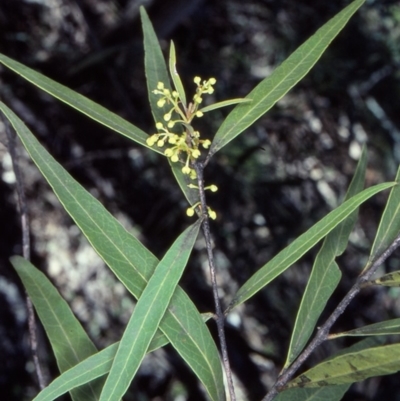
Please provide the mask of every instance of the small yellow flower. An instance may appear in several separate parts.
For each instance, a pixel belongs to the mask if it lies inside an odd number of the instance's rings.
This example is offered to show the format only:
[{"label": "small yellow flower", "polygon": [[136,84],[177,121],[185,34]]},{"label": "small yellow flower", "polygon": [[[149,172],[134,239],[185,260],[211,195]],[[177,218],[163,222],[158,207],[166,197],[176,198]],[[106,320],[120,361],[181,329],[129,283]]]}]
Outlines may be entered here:
[{"label": "small yellow flower", "polygon": [[216,80],[216,79],[212,77],[212,78],[209,79],[209,82],[211,85],[215,85],[217,81]]},{"label": "small yellow flower", "polygon": [[215,211],[214,211],[210,208],[208,208],[208,214],[211,219],[215,220],[217,216]]},{"label": "small yellow flower", "polygon": [[205,189],[209,189],[213,192],[216,192],[218,189],[219,188],[215,185],[213,184],[211,185]]},{"label": "small yellow flower", "polygon": [[211,144],[211,141],[207,139],[208,140],[204,140],[202,144],[203,148],[207,149]]},{"label": "small yellow flower", "polygon": [[160,109],[161,108],[165,105],[166,101],[166,99],[164,98],[162,98],[157,101],[157,105]]},{"label": "small yellow flower", "polygon": [[204,113],[200,111],[198,111],[195,113],[196,117],[200,118],[200,117],[204,116]]},{"label": "small yellow flower", "polygon": [[194,214],[195,213],[193,208],[188,208],[186,211],[187,216],[192,217]]},{"label": "small yellow flower", "polygon": [[168,122],[171,118],[171,113],[168,113],[163,116],[164,120]]},{"label": "small yellow flower", "polygon": [[159,139],[157,142],[157,146],[159,147],[163,147],[165,145],[165,141],[163,139]]},{"label": "small yellow flower", "polygon": [[189,175],[190,174],[192,169],[187,165],[185,165],[182,169],[182,173],[185,174]]},{"label": "small yellow flower", "polygon": [[195,170],[193,168],[190,173],[190,179],[195,180],[197,178],[197,174]]},{"label": "small yellow flower", "polygon": [[179,158],[178,154],[176,152],[170,159],[171,161],[175,163],[176,162],[178,162]]},{"label": "small yellow flower", "polygon": [[163,129],[163,124],[161,122],[157,122],[156,124],[156,128],[159,130]]},{"label": "small yellow flower", "polygon": [[199,150],[197,149],[193,149],[191,153],[193,158],[197,159],[200,155],[201,154]]},{"label": "small yellow flower", "polygon": [[177,142],[177,135],[171,135],[168,140],[168,143],[171,144],[176,144]]},{"label": "small yellow flower", "polygon": [[164,83],[162,82],[158,82],[157,85],[157,89],[159,90],[163,90],[164,88]]},{"label": "small yellow flower", "polygon": [[173,149],[169,148],[167,148],[164,152],[165,156],[170,157],[171,157],[175,154],[174,153]]},{"label": "small yellow flower", "polygon": [[198,76],[197,75],[194,79],[194,84],[195,82],[198,86],[200,84],[201,80],[202,79]]}]

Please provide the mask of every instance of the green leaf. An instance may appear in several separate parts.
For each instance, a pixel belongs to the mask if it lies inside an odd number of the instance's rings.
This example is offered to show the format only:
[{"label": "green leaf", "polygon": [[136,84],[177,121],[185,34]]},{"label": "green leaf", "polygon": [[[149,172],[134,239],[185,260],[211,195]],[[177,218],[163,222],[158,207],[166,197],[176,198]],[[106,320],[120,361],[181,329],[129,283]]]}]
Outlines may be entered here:
[{"label": "green leaf", "polygon": [[[273,401],[337,401],[341,400],[343,396],[350,386],[352,384],[343,384],[341,385],[334,385],[317,388],[301,388],[297,387],[288,389],[280,393]],[[368,338],[338,352],[334,357],[358,351],[375,346],[381,343],[380,339],[375,337],[376,338]],[[327,360],[333,359],[333,357],[329,357]]]},{"label": "green leaf", "polygon": [[343,384],[345,385],[328,386],[320,388],[291,388],[284,391],[278,394],[278,396],[274,398],[274,401],[340,401],[349,388],[351,384]]},{"label": "green leaf", "polygon": [[330,340],[346,336],[372,336],[391,335],[400,334],[400,318],[392,319],[377,323],[372,324],[355,329],[345,332],[334,334],[330,334],[329,337]]},{"label": "green leaf", "polygon": [[[163,82],[166,88],[171,90],[171,87],[165,62],[156,34],[145,10],[141,5],[140,10],[142,22],[144,38],[145,60],[145,68],[148,92],[150,104],[155,122],[159,122],[163,121],[163,115],[169,111],[167,104],[162,109],[157,106],[158,97],[151,92],[156,88],[158,82]],[[188,188],[188,176],[182,173],[182,163],[172,163],[169,158],[168,160],[174,175],[181,189],[190,205],[193,205],[199,201],[198,191]]]},{"label": "green leaf", "polygon": [[246,103],[251,102],[251,99],[246,99],[239,98],[235,99],[231,99],[215,103],[200,109],[198,110],[204,113],[220,108],[225,107],[236,104]]},{"label": "green leaf", "polygon": [[[328,300],[337,286],[341,277],[341,273],[334,259],[343,253],[347,245],[349,236],[354,226],[358,212],[356,211],[350,215],[326,237],[320,250],[315,260],[311,274],[299,308],[294,327],[287,358],[285,368],[289,366],[297,357],[303,349],[310,337],[314,329],[320,315],[325,308]],[[358,193],[363,189],[365,177],[367,156],[365,146],[352,181],[347,192],[345,200],[347,200]]]},{"label": "green leaf", "polygon": [[34,85],[58,99],[94,120],[107,127],[144,146],[157,152],[162,153],[160,149],[150,147],[145,143],[148,136],[145,132],[140,129],[109,110],[65,86],[58,83],[47,77],[4,55],[0,54],[0,63],[12,70]]},{"label": "green leaf", "polygon": [[[113,344],[110,346],[86,359],[65,372],[51,383],[36,396],[32,401],[52,401],[71,390],[104,375],[109,372],[116,353],[118,348],[119,342]],[[101,386],[99,390],[99,396],[101,391]]]},{"label": "green leaf", "polygon": [[306,75],[318,60],[334,38],[342,29],[351,17],[364,2],[366,0],[355,0],[321,28],[278,67],[273,73],[254,88],[246,97],[253,100],[250,104],[241,104],[234,108],[222,124],[216,134],[210,149],[210,155],[214,154],[246,129],[265,113]]},{"label": "green leaf", "polygon": [[[117,342],[81,362],[65,372],[57,378],[38,394],[38,396],[32,401],[51,401],[62,395],[70,390],[89,382],[97,378],[106,374],[110,371],[114,358],[118,348],[119,342]],[[167,344],[168,342],[167,338],[159,331],[158,331],[153,338],[147,352],[149,353]],[[202,314],[203,321],[206,321],[212,318],[214,314]],[[101,388],[99,392],[100,395]]]},{"label": "green leaf", "polygon": [[159,325],[186,266],[199,231],[201,221],[199,220],[194,224],[186,229],[177,239],[157,266],[154,272],[136,305],[133,313],[121,339],[112,367],[102,391],[100,401],[107,401],[118,400],[124,395],[144,358],[149,345]]},{"label": "green leaf", "polygon": [[[323,246],[316,259],[314,265],[313,270],[304,293],[294,328],[287,358],[284,368],[287,368],[296,359],[307,343],[314,329],[320,315],[325,308],[327,302],[340,281],[341,273],[335,261],[331,260],[330,255],[323,251],[327,246]],[[325,239],[324,244],[328,243]]]},{"label": "green leaf", "polygon": [[382,286],[393,287],[399,287],[400,285],[400,271],[396,271],[384,275],[376,279],[368,281],[368,284],[373,284]]},{"label": "green leaf", "polygon": [[[97,352],[96,348],[72,312],[68,305],[44,274],[34,267],[30,262],[19,256],[15,256],[10,259],[24,286],[33,303],[45,330],[55,355],[58,367],[61,373],[66,371],[83,360]],[[98,400],[104,381],[102,380],[87,385],[70,393],[74,401],[81,401]]]},{"label": "green leaf", "polygon": [[331,212],[294,241],[277,255],[273,259],[258,270],[238,291],[229,308],[230,309],[242,303],[255,294],[294,263],[345,219],[369,198],[383,190],[393,187],[397,183],[383,183],[364,190],[360,193],[348,200]]},{"label": "green leaf", "polygon": [[321,387],[334,384],[341,384],[357,382],[364,380],[370,377],[392,374],[400,370],[400,344],[389,345],[371,348],[364,350],[343,355],[319,364],[288,383],[287,388],[296,387],[308,388],[317,387]]},{"label": "green leaf", "polygon": [[[0,108],[11,123],[31,157],[53,189],[58,198],[95,249],[118,278],[135,297],[139,298],[158,263],[158,259],[133,236],[87,191],[78,183],[68,173],[40,144],[20,119],[6,106],[0,102]],[[224,400],[224,390],[222,386],[222,371],[216,346],[208,330],[195,306],[183,290],[177,287],[160,327],[172,345],[188,364],[204,385],[212,400]]]},{"label": "green leaf", "polygon": [[145,57],[144,61],[148,95],[151,109],[155,123],[159,122],[163,122],[163,115],[169,111],[169,107],[165,105],[161,108],[157,106],[158,96],[152,92],[157,88],[158,81],[164,83],[165,88],[171,90],[171,85],[162,51],[157,38],[155,31],[143,6],[141,6],[140,11],[144,40],[144,45]]},{"label": "green leaf", "polygon": [[[400,231],[400,185],[396,185],[391,191],[382,216],[370,255],[369,262],[370,264],[388,248],[398,235]],[[400,183],[400,166],[396,176],[396,182]]]},{"label": "green leaf", "polygon": [[179,97],[185,110],[186,110],[187,106],[187,104],[185,92],[184,88],[176,67],[176,56],[175,47],[173,41],[171,41],[170,49],[169,66],[170,74],[172,78],[174,85],[175,88],[179,95]]}]

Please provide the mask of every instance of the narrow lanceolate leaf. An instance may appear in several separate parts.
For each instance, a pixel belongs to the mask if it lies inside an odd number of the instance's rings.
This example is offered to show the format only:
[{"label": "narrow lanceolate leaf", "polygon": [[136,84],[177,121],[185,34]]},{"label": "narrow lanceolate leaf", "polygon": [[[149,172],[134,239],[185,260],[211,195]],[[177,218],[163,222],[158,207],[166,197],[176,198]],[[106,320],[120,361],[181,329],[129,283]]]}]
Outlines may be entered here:
[{"label": "narrow lanceolate leaf", "polygon": [[[109,372],[116,353],[118,348],[119,342],[113,344],[110,346],[86,359],[65,372],[51,383],[36,396],[32,401],[53,401],[70,390],[92,381],[97,378],[102,376]],[[98,401],[101,391],[101,386],[99,392]]]},{"label": "narrow lanceolate leaf", "polygon": [[300,236],[284,249],[269,262],[257,271],[238,291],[229,308],[230,309],[242,303],[255,294],[294,263],[344,220],[362,204],[371,197],[376,194],[397,184],[395,182],[381,184],[368,188],[345,202],[322,219],[306,232]]},{"label": "narrow lanceolate leaf", "polygon": [[331,385],[350,383],[361,381],[371,377],[392,374],[400,370],[400,344],[383,346],[371,348],[364,350],[343,355],[319,364],[288,383],[287,388],[296,387],[321,387]]},{"label": "narrow lanceolate leaf", "polygon": [[335,385],[318,388],[291,388],[284,391],[278,394],[278,396],[274,398],[274,401],[340,401],[349,388],[351,384],[346,384],[342,385]]},{"label": "narrow lanceolate leaf", "polygon": [[157,88],[158,81],[164,84],[165,88],[171,90],[170,82],[166,65],[159,42],[153,27],[143,6],[141,6],[140,10],[144,40],[144,45],[145,57],[144,61],[148,95],[151,109],[155,122],[163,122],[163,115],[169,111],[168,105],[165,105],[161,108],[157,106],[157,102],[160,98],[152,92]]},{"label": "narrow lanceolate leaf", "polygon": [[[381,255],[391,244],[399,234],[400,230],[400,185],[396,185],[391,191],[382,216],[369,259],[371,262]],[[400,183],[400,167],[399,167],[396,178],[396,182]]]},{"label": "narrow lanceolate leaf", "polygon": [[400,334],[400,318],[396,318],[398,319],[393,319],[365,326],[345,332],[334,334],[329,334],[329,339],[335,339],[340,337],[349,336],[374,336],[389,335]]},{"label": "narrow lanceolate leaf", "polygon": [[251,99],[248,99],[239,98],[235,99],[231,99],[215,103],[200,109],[198,110],[204,113],[221,108],[237,104],[251,102]]},{"label": "narrow lanceolate leaf", "polygon": [[384,275],[376,279],[372,280],[367,283],[369,283],[382,286],[395,287],[399,287],[400,285],[400,271],[396,271]]},{"label": "narrow lanceolate leaf", "polygon": [[107,401],[118,400],[124,395],[137,371],[145,355],[149,345],[160,323],[185,268],[199,231],[201,221],[199,220],[187,229],[177,239],[160,262],[139,299],[121,340],[109,374],[100,397],[100,401]]},{"label": "narrow lanceolate leaf", "polygon": [[211,154],[215,153],[251,125],[266,112],[306,75],[318,60],[331,42],[347,23],[351,17],[364,2],[364,0],[355,0],[321,28],[309,39],[302,45],[288,58],[268,77],[259,84],[248,94],[247,98],[252,99],[251,104],[240,104],[228,115],[216,134],[210,150]]},{"label": "narrow lanceolate leaf", "polygon": [[[33,303],[45,330],[53,350],[57,363],[59,369],[61,374],[98,351],[76,318],[68,305],[44,274],[37,269],[25,259],[19,256],[15,256],[11,258],[11,262],[22,281],[27,292]],[[98,401],[99,397],[104,381],[93,382],[71,392],[71,395],[74,401]]]},{"label": "narrow lanceolate leaf", "polygon": [[[113,361],[119,345],[119,341],[111,345],[105,349],[95,354],[76,365],[72,368],[66,371],[43,390],[39,394],[33,401],[51,401],[56,399],[67,392],[86,383],[90,382],[97,378],[106,374],[110,371]],[[169,342],[165,336],[158,330],[148,348],[147,352],[149,353],[165,345]],[[213,317],[213,314],[210,313],[206,314],[202,314],[202,318],[205,322]],[[101,388],[99,394],[100,397]]]},{"label": "narrow lanceolate leaf", "polygon": [[179,97],[185,110],[186,110],[187,106],[187,104],[185,92],[182,82],[179,75],[177,71],[176,62],[176,56],[175,47],[173,41],[171,41],[170,49],[169,64],[170,75],[171,75],[174,86],[179,95]]},{"label": "narrow lanceolate leaf", "polygon": [[[144,38],[145,60],[145,67],[147,86],[150,104],[152,112],[155,122],[163,122],[163,115],[170,111],[170,106],[166,104],[161,108],[157,106],[157,100],[160,98],[152,92],[157,86],[157,82],[163,82],[166,88],[171,90],[166,64],[155,32],[146,12],[142,5],[140,8]],[[168,159],[170,165],[174,175],[181,189],[190,205],[193,205],[199,201],[198,190],[191,189],[187,186],[189,182],[187,175],[184,175],[181,170],[183,166],[180,162],[173,163]]]},{"label": "narrow lanceolate leaf", "polygon": [[[39,88],[101,124],[150,149],[146,142],[148,135],[143,131],[111,111],[63,85],[62,85],[47,77],[4,55],[0,54],[0,63],[12,70]],[[151,149],[161,153],[160,149]]]},{"label": "narrow lanceolate leaf", "polygon": [[[304,293],[296,319],[290,344],[285,368],[289,366],[298,356],[308,341],[317,323],[318,318],[324,309],[328,300],[337,286],[341,277],[341,273],[334,259],[343,253],[347,245],[349,236],[354,226],[358,214],[357,210],[351,214],[326,237],[320,250],[315,260],[311,274]],[[365,177],[367,156],[365,146],[352,181],[346,194],[345,201],[358,193],[363,189]]]},{"label": "narrow lanceolate leaf", "polygon": [[[113,361],[119,345],[119,341],[88,358],[66,371],[38,394],[33,401],[51,401],[56,399],[67,392],[106,374],[110,371]],[[150,353],[157,349],[162,347],[170,341],[159,331],[157,331],[146,352]],[[212,318],[213,314],[210,313],[201,315],[204,322]],[[100,396],[101,389],[100,387],[98,399]]]},{"label": "narrow lanceolate leaf", "polygon": [[[273,401],[340,401],[345,393],[352,384],[347,384],[326,386],[318,388],[303,388],[297,387],[288,389],[280,393]],[[371,337],[363,340],[351,346],[340,351],[335,356],[327,358],[330,360],[340,355],[344,355],[349,353],[358,351],[382,344],[382,341],[376,337]]]},{"label": "narrow lanceolate leaf", "polygon": [[[287,368],[296,359],[307,343],[314,329],[318,319],[321,313],[325,308],[327,301],[337,286],[341,277],[341,273],[335,261],[331,260],[330,255],[325,254],[320,251],[315,262],[306,290],[304,294],[296,320],[289,349],[288,356],[284,368]],[[316,260],[323,265],[318,265]],[[324,244],[328,243],[325,239]]]},{"label": "narrow lanceolate leaf", "polygon": [[[40,144],[24,124],[7,106],[0,102],[0,109],[11,123],[31,157],[53,189],[58,198],[95,249],[118,278],[135,297],[139,298],[154,270],[158,263],[157,258],[133,236],[87,191],[78,183],[68,173]],[[208,330],[195,306],[183,290],[177,287],[160,327],[161,329],[176,350],[188,364],[204,385],[212,400],[224,400],[224,390],[222,386],[222,371],[217,348]]]}]

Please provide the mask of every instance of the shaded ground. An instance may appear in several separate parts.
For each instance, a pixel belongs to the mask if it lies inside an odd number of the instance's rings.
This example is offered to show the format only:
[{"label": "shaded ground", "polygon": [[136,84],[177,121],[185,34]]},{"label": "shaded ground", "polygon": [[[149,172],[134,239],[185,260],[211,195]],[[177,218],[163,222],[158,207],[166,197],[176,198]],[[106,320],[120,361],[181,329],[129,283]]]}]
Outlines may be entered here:
[{"label": "shaded ground", "polygon": [[[339,203],[343,197],[364,143],[369,145],[368,185],[393,179],[399,162],[399,110],[400,8],[395,1],[370,2],[361,9],[308,76],[255,125],[215,156],[206,173],[206,180],[217,184],[220,190],[208,200],[219,216],[213,227],[220,284],[226,304],[241,284],[271,257]],[[317,29],[349,2],[267,1],[177,1],[45,0],[39,1],[3,0],[0,12],[0,52],[38,70],[120,114],[149,133],[154,131],[146,95],[138,5],[145,4],[166,49],[171,38],[178,48],[178,66],[188,89],[194,76],[217,77],[216,100],[244,96]],[[159,257],[190,222],[184,212],[187,205],[162,159],[81,116],[0,67],[0,98],[21,116],[40,140],[63,165]],[[35,264],[46,272],[59,288],[100,348],[119,339],[134,303],[106,269],[65,213],[23,151],[19,150],[30,208]],[[234,371],[249,400],[260,400],[283,364],[294,319],[315,253],[313,251],[230,317],[227,332]],[[4,147],[0,146],[2,176],[0,210],[3,227],[0,244],[1,348],[6,364],[0,368],[0,383],[9,400],[31,400],[37,391],[28,366],[29,355],[22,288],[8,261],[8,256],[21,252],[19,227],[9,160]],[[183,391],[189,400],[204,400],[197,382],[171,348],[166,347],[148,358],[126,399],[171,400]],[[359,220],[347,252],[339,260],[344,276],[328,308],[333,308],[349,288],[368,255],[386,195],[378,195],[361,209]],[[397,292],[378,291],[366,292],[355,301],[337,325],[336,331],[398,316]],[[213,309],[203,245],[199,242],[182,283],[202,313]],[[371,380],[353,387],[348,399],[392,400],[399,391],[395,377]],[[212,137],[224,117],[218,112],[202,122],[201,131]],[[58,373],[44,338],[43,361],[51,378]],[[316,362],[344,344],[339,342],[322,348],[309,363]],[[387,263],[386,270],[398,269],[395,257]]]}]

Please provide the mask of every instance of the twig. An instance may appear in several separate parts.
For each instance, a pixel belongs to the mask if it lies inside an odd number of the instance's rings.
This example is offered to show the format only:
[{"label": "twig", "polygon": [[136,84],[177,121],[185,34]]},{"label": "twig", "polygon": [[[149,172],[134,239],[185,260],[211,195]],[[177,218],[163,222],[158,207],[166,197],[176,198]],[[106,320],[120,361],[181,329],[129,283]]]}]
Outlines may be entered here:
[{"label": "twig", "polygon": [[282,390],[299,368],[316,348],[323,342],[328,339],[329,332],[331,328],[350,303],[360,291],[363,284],[369,280],[379,266],[393,253],[396,248],[400,246],[400,233],[389,247],[377,258],[369,265],[365,268],[358,278],[356,282],[323,325],[318,330],[314,338],[294,362],[293,364],[281,373],[271,389],[262,401],[272,401],[281,389]]},{"label": "twig", "polygon": [[[17,201],[18,205],[21,222],[22,232],[22,250],[23,256],[26,260],[30,260],[30,240],[29,221],[27,205],[21,172],[19,168],[17,155],[16,151],[15,136],[11,131],[7,121],[3,117],[8,143],[8,147],[16,180]],[[39,360],[38,353],[37,328],[34,310],[32,302],[25,290],[26,298],[26,302],[28,314],[28,324],[30,344],[34,364],[40,389],[46,388],[46,384]]]},{"label": "twig", "polygon": [[194,165],[197,175],[200,201],[203,217],[202,228],[205,239],[211,277],[213,294],[216,311],[216,320],[223,362],[231,401],[236,401],[231,369],[227,349],[224,325],[225,317],[222,310],[218,292],[218,286],[216,278],[216,271],[213,254],[212,247],[208,213],[205,193],[203,176],[204,164],[200,162],[196,162]]}]

